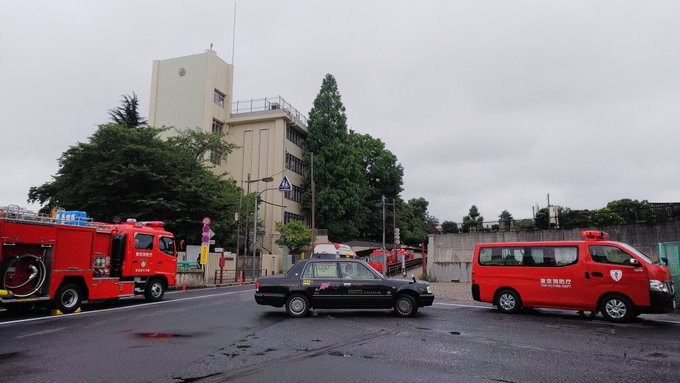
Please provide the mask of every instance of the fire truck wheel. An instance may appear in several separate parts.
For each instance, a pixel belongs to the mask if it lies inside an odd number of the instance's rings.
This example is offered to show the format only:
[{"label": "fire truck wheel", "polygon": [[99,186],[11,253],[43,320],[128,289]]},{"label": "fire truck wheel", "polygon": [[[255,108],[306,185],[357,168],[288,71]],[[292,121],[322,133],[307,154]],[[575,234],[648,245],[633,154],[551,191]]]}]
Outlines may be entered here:
[{"label": "fire truck wheel", "polygon": [[626,322],[633,318],[634,314],[634,308],[630,300],[623,296],[613,294],[604,297],[601,301],[600,310],[604,318],[612,322]]},{"label": "fire truck wheel", "polygon": [[159,279],[153,278],[147,282],[147,285],[145,291],[145,297],[148,302],[153,302],[158,301],[162,299],[165,291],[164,283]]},{"label": "fire truck wheel", "polygon": [[494,303],[501,312],[509,314],[513,314],[519,312],[522,306],[521,300],[519,296],[515,291],[506,289],[499,291],[496,295]]},{"label": "fire truck wheel", "polygon": [[396,299],[394,305],[394,310],[397,315],[401,317],[412,317],[416,315],[418,308],[414,298],[410,295],[406,294],[400,294]]},{"label": "fire truck wheel", "polygon": [[60,287],[55,296],[54,303],[54,307],[63,313],[66,314],[75,312],[81,305],[83,298],[82,288],[79,285],[71,283],[67,283]]},{"label": "fire truck wheel", "polygon": [[305,295],[301,294],[293,294],[287,299],[285,307],[288,314],[292,317],[298,318],[299,317],[303,317],[307,315],[309,311],[309,301]]}]

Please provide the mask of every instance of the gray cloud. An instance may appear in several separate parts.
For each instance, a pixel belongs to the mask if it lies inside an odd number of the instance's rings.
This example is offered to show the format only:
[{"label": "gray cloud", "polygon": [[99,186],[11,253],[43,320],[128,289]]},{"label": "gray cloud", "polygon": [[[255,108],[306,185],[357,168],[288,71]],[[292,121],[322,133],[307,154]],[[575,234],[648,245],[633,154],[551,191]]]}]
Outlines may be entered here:
[{"label": "gray cloud", "polygon": [[[235,60],[235,98],[244,99],[281,95],[306,114],[326,72],[337,78],[351,129],[381,138],[405,167],[404,198],[425,197],[430,203],[430,212],[441,220],[460,220],[475,203],[487,220],[493,220],[506,208],[517,218],[529,217],[534,204],[545,206],[547,192],[554,203],[578,209],[600,208],[609,201],[625,197],[658,201],[677,201],[680,190],[679,149],[680,98],[679,3],[671,1],[611,1],[388,1],[242,1],[237,4]],[[138,93],[143,111],[148,109],[152,60],[200,53],[212,43],[220,56],[231,63],[233,2],[121,1],[96,4],[85,1],[12,3],[0,16],[3,85],[0,94],[0,131],[2,139],[0,205],[24,202],[29,187],[49,180],[57,169],[56,158],[72,144],[86,140],[108,117],[107,110],[118,105],[121,94]]]}]

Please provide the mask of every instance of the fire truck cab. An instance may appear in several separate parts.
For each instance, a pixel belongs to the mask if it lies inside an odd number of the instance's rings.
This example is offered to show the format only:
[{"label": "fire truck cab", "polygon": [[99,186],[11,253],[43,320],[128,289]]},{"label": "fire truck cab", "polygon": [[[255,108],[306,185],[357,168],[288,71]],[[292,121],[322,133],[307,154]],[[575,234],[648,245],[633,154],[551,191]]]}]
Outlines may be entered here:
[{"label": "fire truck cab", "polygon": [[166,289],[176,285],[176,249],[173,234],[163,229],[163,222],[137,222],[133,220],[120,224],[95,223],[82,217],[71,219],[58,218],[22,211],[0,210],[0,305],[10,310],[21,310],[37,304],[48,305],[66,314],[79,309],[83,301],[109,300],[138,295],[143,295],[147,301],[161,300]]}]

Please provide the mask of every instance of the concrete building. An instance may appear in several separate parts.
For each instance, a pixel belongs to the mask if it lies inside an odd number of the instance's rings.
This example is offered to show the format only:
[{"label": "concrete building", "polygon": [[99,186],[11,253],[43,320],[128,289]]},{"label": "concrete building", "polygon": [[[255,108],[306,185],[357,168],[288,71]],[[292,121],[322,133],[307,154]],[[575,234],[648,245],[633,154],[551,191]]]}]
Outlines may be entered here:
[{"label": "concrete building", "polygon": [[[305,117],[282,98],[278,97],[233,102],[233,66],[220,59],[212,49],[200,54],[154,61],[153,66],[149,124],[156,127],[169,126],[181,129],[198,127],[205,131],[224,135],[224,139],[240,146],[224,161],[211,157],[215,173],[233,178],[246,191],[261,193],[257,216],[264,221],[264,227],[257,235],[257,248],[264,254],[282,254],[282,249],[274,243],[278,236],[274,229],[275,222],[308,221],[300,204],[302,191],[301,186],[305,171],[302,159],[304,144],[307,133],[307,122]],[[278,187],[285,175],[293,186],[293,191],[284,193],[278,191]],[[247,232],[252,239],[252,221]],[[261,180],[270,177],[274,178],[270,183]]]}]

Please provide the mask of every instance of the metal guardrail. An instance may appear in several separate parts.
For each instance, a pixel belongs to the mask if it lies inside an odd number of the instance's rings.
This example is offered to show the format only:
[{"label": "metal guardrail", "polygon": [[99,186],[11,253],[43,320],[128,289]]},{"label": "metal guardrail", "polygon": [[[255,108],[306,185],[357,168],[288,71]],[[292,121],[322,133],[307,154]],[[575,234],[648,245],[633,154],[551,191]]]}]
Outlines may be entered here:
[{"label": "metal guardrail", "polygon": [[417,258],[410,261],[406,261],[405,264],[405,270],[402,271],[402,265],[401,263],[395,264],[388,266],[388,273],[387,271],[388,276],[392,275],[396,275],[404,271],[419,267],[422,265],[422,258]]},{"label": "metal guardrail", "polygon": [[[224,269],[222,270],[218,269],[214,271],[213,281],[214,283],[237,282],[239,281],[239,276],[236,270],[230,269]],[[253,270],[239,270],[239,273],[243,271],[243,279],[244,281],[248,280],[253,281]],[[254,275],[255,279],[260,277],[269,275],[268,269],[255,269]]]}]

